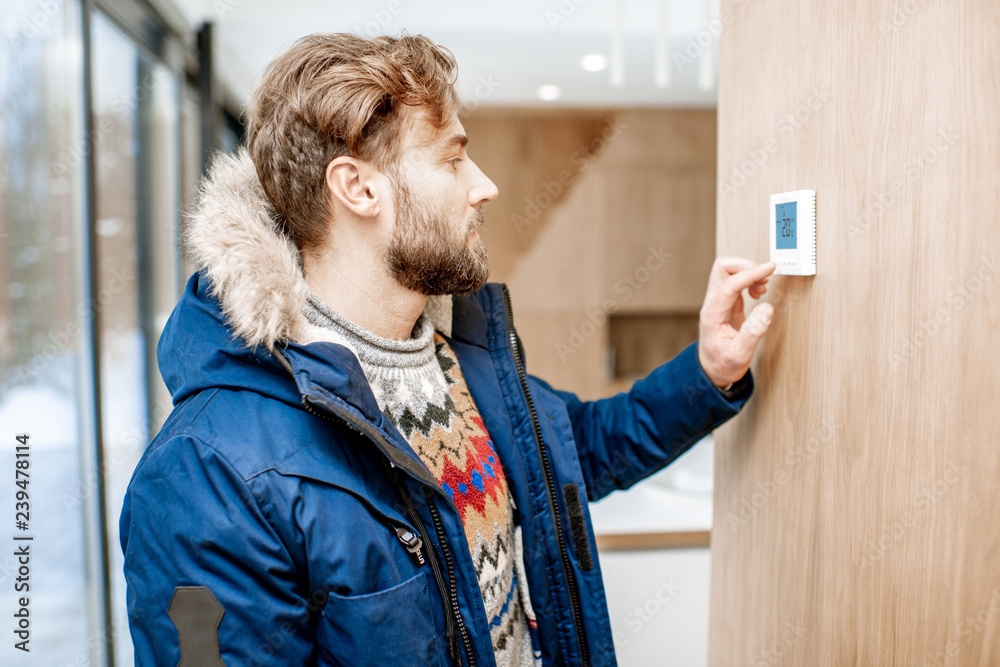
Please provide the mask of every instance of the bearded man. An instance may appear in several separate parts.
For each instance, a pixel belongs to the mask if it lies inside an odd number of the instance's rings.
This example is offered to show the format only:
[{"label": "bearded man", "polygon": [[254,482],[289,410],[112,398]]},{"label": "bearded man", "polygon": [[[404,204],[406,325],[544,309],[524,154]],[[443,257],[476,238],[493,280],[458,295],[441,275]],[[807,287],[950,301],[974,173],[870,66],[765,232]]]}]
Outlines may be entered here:
[{"label": "bearded man", "polygon": [[774,311],[763,303],[744,321],[742,292],[759,298],[774,267],[731,258],[715,262],[702,312],[700,340],[620,395],[588,403],[528,373],[506,285],[488,282],[489,260],[477,230],[498,189],[469,157],[454,87],[455,62],[449,51],[420,36],[366,39],[340,33],[304,37],[270,64],[248,107],[248,149],[215,159],[185,233],[186,247],[199,267],[161,335],[157,358],[175,408],[135,469],[119,521],[136,666],[368,665],[614,665],[613,641],[587,504],[657,472],[740,409],[753,389],[748,365]]}]

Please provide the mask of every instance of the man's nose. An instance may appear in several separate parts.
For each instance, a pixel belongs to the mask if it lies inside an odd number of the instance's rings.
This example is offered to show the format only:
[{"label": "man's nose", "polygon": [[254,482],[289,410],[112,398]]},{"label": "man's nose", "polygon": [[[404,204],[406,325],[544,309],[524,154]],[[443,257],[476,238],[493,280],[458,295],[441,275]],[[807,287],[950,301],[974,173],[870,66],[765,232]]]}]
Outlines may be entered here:
[{"label": "man's nose", "polygon": [[498,195],[498,189],[494,182],[485,175],[477,164],[476,168],[477,176],[475,185],[470,192],[470,202],[474,207],[495,200]]}]

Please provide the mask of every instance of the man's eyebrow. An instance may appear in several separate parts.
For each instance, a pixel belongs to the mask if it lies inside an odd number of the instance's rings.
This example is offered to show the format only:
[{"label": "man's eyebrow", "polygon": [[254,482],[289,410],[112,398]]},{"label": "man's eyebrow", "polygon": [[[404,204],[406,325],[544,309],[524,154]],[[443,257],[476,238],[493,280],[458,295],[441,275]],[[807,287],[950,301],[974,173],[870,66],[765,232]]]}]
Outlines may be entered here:
[{"label": "man's eyebrow", "polygon": [[469,140],[466,134],[456,134],[451,137],[445,142],[444,146],[447,150],[454,146],[463,147],[467,147]]}]

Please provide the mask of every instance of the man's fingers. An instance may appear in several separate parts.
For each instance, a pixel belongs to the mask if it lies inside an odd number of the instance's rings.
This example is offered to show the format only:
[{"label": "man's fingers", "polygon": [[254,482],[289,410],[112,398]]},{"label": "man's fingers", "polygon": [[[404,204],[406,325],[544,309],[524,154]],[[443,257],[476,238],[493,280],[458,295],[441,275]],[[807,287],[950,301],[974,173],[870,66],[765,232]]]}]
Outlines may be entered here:
[{"label": "man's fingers", "polygon": [[767,262],[733,274],[725,280],[725,288],[732,294],[738,294],[743,290],[755,285],[765,279],[773,273],[777,266],[772,262]]},{"label": "man's fingers", "polygon": [[737,257],[720,257],[715,260],[711,274],[712,280],[723,281],[731,275],[755,266],[755,263],[749,259]]},{"label": "man's fingers", "polygon": [[742,290],[753,288],[749,293],[752,298],[760,298],[766,290],[768,279],[777,266],[771,262],[758,265],[748,259],[736,257],[720,257],[715,262],[701,313],[701,324],[711,327],[727,324],[737,329],[743,321],[742,311],[739,318],[733,318],[733,311],[736,303],[741,301]]},{"label": "man's fingers", "polygon": [[759,298],[766,293],[767,289],[766,285],[768,280],[766,279],[749,287],[748,292],[751,297],[755,299]]},{"label": "man's fingers", "polygon": [[734,357],[749,361],[753,356],[756,346],[768,329],[773,317],[774,309],[770,303],[760,303],[753,309],[740,328],[733,341],[733,349]]}]

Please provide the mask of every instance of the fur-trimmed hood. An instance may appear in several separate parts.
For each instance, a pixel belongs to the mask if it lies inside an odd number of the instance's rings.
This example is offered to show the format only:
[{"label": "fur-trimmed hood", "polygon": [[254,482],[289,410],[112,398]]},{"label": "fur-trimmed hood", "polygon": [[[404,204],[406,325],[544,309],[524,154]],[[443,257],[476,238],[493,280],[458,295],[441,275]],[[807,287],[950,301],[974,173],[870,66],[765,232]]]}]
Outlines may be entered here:
[{"label": "fur-trimmed hood", "polygon": [[[353,347],[333,331],[309,323],[303,312],[309,290],[302,269],[301,257],[296,247],[280,230],[274,222],[275,212],[260,183],[253,163],[246,149],[242,148],[235,154],[217,154],[202,185],[195,210],[188,218],[184,233],[185,250],[198,269],[204,269],[234,335],[242,339],[251,347],[263,346],[271,350],[283,340],[302,344],[321,341],[339,342],[353,351]],[[453,305],[451,295],[429,297],[424,312],[433,322],[435,330],[451,336]]]}]

